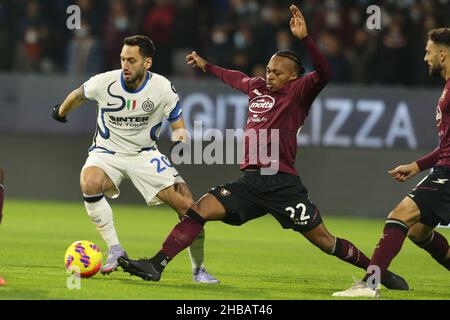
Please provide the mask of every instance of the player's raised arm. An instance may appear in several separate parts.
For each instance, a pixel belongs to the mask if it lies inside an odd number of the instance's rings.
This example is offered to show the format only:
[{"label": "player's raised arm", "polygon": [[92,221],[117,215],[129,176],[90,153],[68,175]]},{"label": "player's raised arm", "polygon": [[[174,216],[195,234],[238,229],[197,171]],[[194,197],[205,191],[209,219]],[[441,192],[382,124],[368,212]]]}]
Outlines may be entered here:
[{"label": "player's raised arm", "polygon": [[84,102],[88,100],[85,96],[83,86],[80,87],[71,92],[66,98],[62,104],[58,104],[54,106],[52,112],[52,116],[56,121],[63,122],[67,122],[66,115],[71,111],[82,104]]},{"label": "player's raised arm", "polygon": [[290,8],[292,15],[290,22],[290,27],[292,34],[296,37],[301,40],[306,47],[311,59],[312,64],[314,68],[317,73],[320,83],[324,85],[331,79],[331,68],[325,57],[323,55],[309,36],[305,20],[303,15],[299,8],[295,5],[291,5]]},{"label": "player's raised arm", "polygon": [[187,63],[193,67],[197,67],[204,72],[208,72],[212,74],[220,79],[232,87],[245,93],[249,92],[248,91],[250,81],[252,78],[243,73],[239,71],[225,69],[215,65],[209,63],[201,57],[194,51],[192,53],[186,56]]}]

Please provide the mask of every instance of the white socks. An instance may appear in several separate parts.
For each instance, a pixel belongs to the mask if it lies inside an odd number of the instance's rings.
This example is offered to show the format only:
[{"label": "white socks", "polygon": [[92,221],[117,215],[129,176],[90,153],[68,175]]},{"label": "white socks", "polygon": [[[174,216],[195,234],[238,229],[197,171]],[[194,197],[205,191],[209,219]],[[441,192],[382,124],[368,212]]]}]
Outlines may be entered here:
[{"label": "white socks", "polygon": [[192,266],[193,271],[197,270],[202,267],[204,267],[204,249],[205,233],[203,228],[202,230],[197,237],[191,244],[188,248],[188,250]]},{"label": "white socks", "polygon": [[[97,195],[83,195],[85,207],[89,217],[104,240],[107,244],[109,248],[120,244],[114,225],[113,218],[113,213],[109,204],[102,193]],[[197,270],[202,267],[204,267],[204,249],[205,233],[203,229],[197,237],[188,248],[188,249],[193,271]]]},{"label": "white socks", "polygon": [[118,237],[114,227],[112,210],[109,204],[106,200],[103,194],[93,195],[94,196],[83,195],[85,201],[84,202],[88,215],[102,237],[107,244],[109,248],[115,245],[119,244]]}]

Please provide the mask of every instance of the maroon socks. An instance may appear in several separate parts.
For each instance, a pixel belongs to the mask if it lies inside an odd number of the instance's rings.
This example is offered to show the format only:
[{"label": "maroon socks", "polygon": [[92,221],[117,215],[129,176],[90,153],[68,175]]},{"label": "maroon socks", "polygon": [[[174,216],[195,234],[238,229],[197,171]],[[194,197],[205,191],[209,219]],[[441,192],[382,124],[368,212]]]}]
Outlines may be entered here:
[{"label": "maroon socks", "polygon": [[336,238],[336,243],[335,248],[332,254],[342,260],[360,268],[366,269],[369,265],[370,259],[366,256],[355,246],[350,242],[344,239]]},{"label": "maroon socks", "polygon": [[180,252],[191,245],[203,228],[205,221],[198,213],[191,209],[189,209],[178,224],[174,227],[164,242],[160,251],[151,259],[154,265],[161,271],[162,271],[168,262],[172,259]]},{"label": "maroon socks", "polygon": [[[394,258],[399,252],[407,235],[409,229],[407,225],[403,222],[399,220],[393,219],[388,219],[385,224],[382,237],[380,239],[378,244],[375,249],[368,267],[374,266],[379,268],[380,274],[380,279],[382,279],[391,262]],[[366,281],[373,274],[368,272],[363,280]]]},{"label": "maroon socks", "polygon": [[428,239],[420,243],[415,244],[427,251],[436,261],[442,265],[448,270],[450,270],[450,259],[447,258],[449,250],[449,244],[446,238],[436,231],[433,231]]}]

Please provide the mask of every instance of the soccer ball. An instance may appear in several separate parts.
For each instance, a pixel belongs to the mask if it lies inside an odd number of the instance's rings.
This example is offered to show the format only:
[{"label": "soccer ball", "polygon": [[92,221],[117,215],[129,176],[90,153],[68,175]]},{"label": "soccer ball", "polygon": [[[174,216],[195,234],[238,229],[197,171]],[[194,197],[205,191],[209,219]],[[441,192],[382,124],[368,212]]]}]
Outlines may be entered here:
[{"label": "soccer ball", "polygon": [[64,261],[67,270],[76,274],[78,274],[83,278],[88,278],[94,276],[98,272],[102,265],[102,254],[99,247],[93,243],[85,240],[81,240],[73,243],[69,246],[65,253]]}]

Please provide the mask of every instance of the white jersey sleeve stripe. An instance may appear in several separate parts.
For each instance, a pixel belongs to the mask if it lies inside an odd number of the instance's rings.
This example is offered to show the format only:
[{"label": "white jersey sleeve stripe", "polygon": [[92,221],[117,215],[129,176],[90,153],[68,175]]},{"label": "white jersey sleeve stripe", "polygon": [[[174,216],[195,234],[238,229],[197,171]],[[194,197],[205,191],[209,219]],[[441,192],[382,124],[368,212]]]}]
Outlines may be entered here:
[{"label": "white jersey sleeve stripe", "polygon": [[172,110],[167,118],[170,122],[173,122],[177,120],[181,117],[182,113],[181,105],[179,101],[178,101],[174,109]]}]

